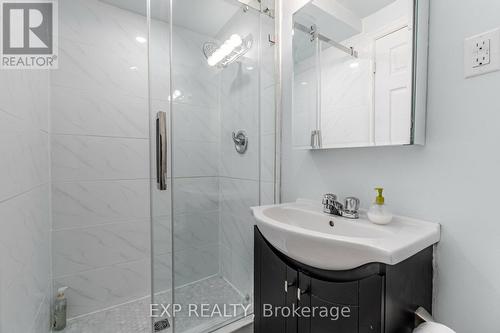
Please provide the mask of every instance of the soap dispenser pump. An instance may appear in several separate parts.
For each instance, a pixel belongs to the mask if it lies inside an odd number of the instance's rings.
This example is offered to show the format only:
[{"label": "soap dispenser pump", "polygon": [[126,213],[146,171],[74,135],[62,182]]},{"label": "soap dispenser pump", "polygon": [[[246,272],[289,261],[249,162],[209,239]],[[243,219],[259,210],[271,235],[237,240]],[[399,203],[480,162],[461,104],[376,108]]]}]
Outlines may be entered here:
[{"label": "soap dispenser pump", "polygon": [[376,224],[385,225],[392,221],[393,215],[388,208],[385,203],[385,199],[383,196],[383,188],[377,188],[375,189],[378,193],[378,194],[373,205],[370,208],[367,213],[368,219],[372,222]]},{"label": "soap dispenser pump", "polygon": [[54,306],[54,312],[53,331],[59,331],[63,330],[66,326],[67,322],[67,300],[65,296],[65,292],[68,287],[62,287],[58,289],[57,295]]}]

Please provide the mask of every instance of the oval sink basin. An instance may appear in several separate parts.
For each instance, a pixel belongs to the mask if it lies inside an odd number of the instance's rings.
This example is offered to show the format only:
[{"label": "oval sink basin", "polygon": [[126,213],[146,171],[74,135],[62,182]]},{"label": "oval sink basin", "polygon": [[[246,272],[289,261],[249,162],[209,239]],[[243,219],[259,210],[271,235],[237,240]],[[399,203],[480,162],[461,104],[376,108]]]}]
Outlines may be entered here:
[{"label": "oval sink basin", "polygon": [[390,265],[394,265],[399,263],[439,241],[440,237],[440,224],[433,223],[402,217],[396,216],[389,225],[381,226],[370,223],[362,211],[360,219],[352,220],[323,213],[320,204],[304,200],[299,200],[295,203],[255,207],[251,208],[258,227],[265,238],[276,248],[289,257],[309,266],[327,270],[347,270],[356,268],[369,263],[382,263]]}]

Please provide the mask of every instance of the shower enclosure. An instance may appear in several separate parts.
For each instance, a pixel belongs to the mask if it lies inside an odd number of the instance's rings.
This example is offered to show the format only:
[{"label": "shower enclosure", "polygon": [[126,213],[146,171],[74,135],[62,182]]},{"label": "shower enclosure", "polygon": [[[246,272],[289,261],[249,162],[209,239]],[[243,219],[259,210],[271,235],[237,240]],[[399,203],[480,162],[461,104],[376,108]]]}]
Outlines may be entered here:
[{"label": "shower enclosure", "polygon": [[[148,332],[152,331],[149,305],[180,304],[184,310],[175,316],[154,318],[157,327],[177,332],[210,332],[251,314],[253,299],[253,221],[249,207],[273,203],[275,195],[275,90],[274,1],[197,0],[59,0],[59,69],[50,72],[50,149],[52,233],[52,288],[67,287],[69,325],[65,332]],[[229,316],[186,312],[190,304],[201,309],[202,304],[236,310]]]},{"label": "shower enclosure", "polygon": [[[166,186],[151,186],[153,202],[153,304],[172,303],[181,305],[185,311],[176,314],[174,325],[176,332],[201,332],[216,328],[244,315],[244,305],[250,315],[253,296],[253,221],[248,208],[252,206],[274,201],[274,48],[268,37],[274,35],[273,4],[259,2],[244,4],[237,1],[211,0],[172,0],[170,6],[167,1],[151,0],[150,51],[151,119],[157,119],[160,128],[163,121],[161,111],[166,113],[167,142],[160,154],[167,160],[157,160],[152,165],[167,165],[167,172],[162,175],[160,170],[158,182],[166,181]],[[187,309],[189,305],[198,307],[205,304],[222,306],[240,304],[231,318],[217,316],[206,318],[200,312],[189,315]],[[246,133],[246,150],[238,150],[238,130]],[[162,138],[151,137],[151,141],[161,142]]]}]

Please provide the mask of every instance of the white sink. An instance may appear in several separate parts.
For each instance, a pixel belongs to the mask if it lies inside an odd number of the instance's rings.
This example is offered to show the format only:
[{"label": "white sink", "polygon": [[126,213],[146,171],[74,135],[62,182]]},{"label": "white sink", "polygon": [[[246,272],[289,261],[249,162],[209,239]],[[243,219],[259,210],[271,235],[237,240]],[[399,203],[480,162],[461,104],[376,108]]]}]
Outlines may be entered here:
[{"label": "white sink", "polygon": [[382,263],[390,265],[394,265],[399,263],[428,247],[440,241],[440,224],[432,223],[403,217],[395,216],[391,224],[383,226],[375,225],[368,221],[363,211],[359,219],[355,220],[330,215],[322,212],[321,205],[307,200],[299,200],[295,203],[255,207],[251,208],[258,227],[265,238],[276,248],[289,257],[309,266],[327,270],[349,270],[370,263]]}]

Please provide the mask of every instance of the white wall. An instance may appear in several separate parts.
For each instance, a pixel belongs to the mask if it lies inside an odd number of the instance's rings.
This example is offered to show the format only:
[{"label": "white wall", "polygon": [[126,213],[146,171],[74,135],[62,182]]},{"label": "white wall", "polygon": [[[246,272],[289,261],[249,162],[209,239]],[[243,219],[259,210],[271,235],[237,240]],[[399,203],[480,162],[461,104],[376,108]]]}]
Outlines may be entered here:
[{"label": "white wall", "polygon": [[439,0],[431,1],[430,32],[429,96],[428,105],[427,143],[425,147],[367,148],[308,152],[291,150],[290,129],[292,71],[290,30],[292,13],[307,1],[301,0],[283,1],[284,11],[283,31],[284,73],[284,94],[283,201],[290,201],[302,196],[319,200],[323,193],[334,192],[340,195],[355,195],[360,197],[365,208],[374,198],[374,187],[380,185],[387,189],[386,199],[396,213],[438,222],[443,226],[442,240],[438,246],[437,298],[434,311],[437,319],[461,332],[498,332],[497,318],[500,311],[500,267],[497,263],[500,252],[500,225],[495,217],[500,183],[500,157],[498,153],[500,110],[498,103],[498,88],[500,84],[500,72],[469,80],[463,79],[463,38],[499,26],[500,1],[492,0],[465,1]]},{"label": "white wall", "polygon": [[0,74],[0,333],[23,332],[44,333],[50,330],[49,317],[51,293],[50,229],[49,140],[48,130],[49,96],[49,78],[48,71],[34,70],[3,70]]}]

